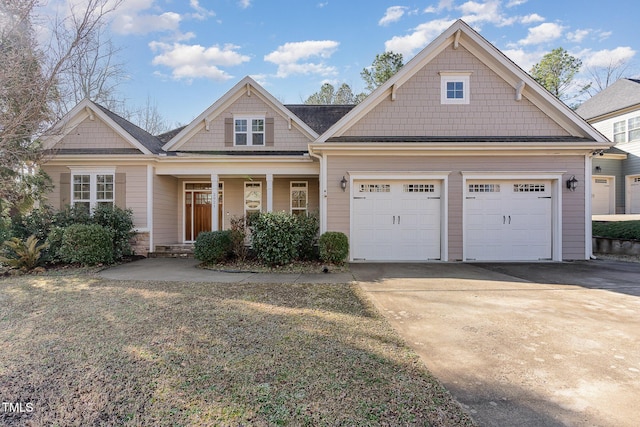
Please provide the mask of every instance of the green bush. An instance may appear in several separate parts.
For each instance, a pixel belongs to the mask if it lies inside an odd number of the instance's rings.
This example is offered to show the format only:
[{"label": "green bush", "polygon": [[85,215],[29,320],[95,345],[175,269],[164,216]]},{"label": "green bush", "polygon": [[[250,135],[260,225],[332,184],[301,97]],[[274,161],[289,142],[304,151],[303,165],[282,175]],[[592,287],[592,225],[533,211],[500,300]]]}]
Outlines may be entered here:
[{"label": "green bush", "polygon": [[298,257],[298,249],[301,238],[297,218],[289,213],[281,212],[270,212],[261,214],[251,220],[251,226],[252,247],[257,257],[263,262],[270,266],[289,264]]},{"label": "green bush", "polygon": [[59,251],[59,255],[64,262],[73,263],[77,263],[85,265],[108,264],[114,262],[113,249],[113,231],[110,229],[97,224],[74,224],[65,228],[62,238],[62,243]]},{"label": "green bush", "polygon": [[194,255],[196,259],[206,263],[216,263],[228,259],[233,252],[233,244],[231,231],[227,230],[222,231],[202,232],[197,236],[194,246]]},{"label": "green bush", "polygon": [[341,264],[346,260],[349,249],[348,238],[344,233],[338,232],[324,232],[319,239],[319,249],[320,259],[324,262],[337,264]]},{"label": "green bush", "polygon": [[297,225],[300,236],[299,244],[297,250],[299,259],[304,260],[312,260],[317,259],[317,252],[316,245],[318,240],[319,220],[317,215],[300,215],[296,217]]},{"label": "green bush", "polygon": [[133,213],[131,209],[124,210],[118,207],[113,207],[109,205],[97,206],[91,217],[92,223],[101,225],[112,230],[113,234],[113,255],[115,260],[118,260],[133,253],[130,242],[131,239],[134,235],[133,231],[134,226],[133,219]]},{"label": "green bush", "polygon": [[61,262],[62,258],[60,254],[60,249],[62,245],[65,228],[54,226],[50,230],[46,240],[48,244],[48,248],[47,253],[43,256],[45,263],[52,263]]},{"label": "green bush", "polygon": [[39,208],[31,210],[28,214],[18,214],[13,217],[11,221],[11,233],[13,237],[17,237],[24,240],[33,234],[38,240],[44,241],[47,237],[51,228],[56,224],[56,215],[51,207],[47,205],[44,205]]},{"label": "green bush", "polygon": [[592,222],[592,230],[593,236],[613,238],[640,240],[640,221],[619,221],[615,222]]}]

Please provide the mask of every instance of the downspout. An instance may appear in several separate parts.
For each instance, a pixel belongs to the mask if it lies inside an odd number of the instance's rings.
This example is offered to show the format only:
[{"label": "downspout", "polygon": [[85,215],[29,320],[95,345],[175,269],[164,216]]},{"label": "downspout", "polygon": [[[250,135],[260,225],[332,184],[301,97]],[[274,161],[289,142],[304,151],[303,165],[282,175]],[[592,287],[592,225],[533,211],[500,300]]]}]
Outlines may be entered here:
[{"label": "downspout", "polygon": [[314,153],[312,148],[310,143],[308,146],[309,155],[319,160],[320,165],[319,184],[319,207],[320,221],[319,230],[320,234],[326,233],[327,225],[327,200],[326,177],[326,163],[323,155],[318,154]]}]

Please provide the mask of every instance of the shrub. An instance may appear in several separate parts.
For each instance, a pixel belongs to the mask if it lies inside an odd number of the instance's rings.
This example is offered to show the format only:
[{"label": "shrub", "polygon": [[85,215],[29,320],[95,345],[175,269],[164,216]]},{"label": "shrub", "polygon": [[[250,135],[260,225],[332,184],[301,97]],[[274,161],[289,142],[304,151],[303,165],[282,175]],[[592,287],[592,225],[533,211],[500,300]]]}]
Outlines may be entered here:
[{"label": "shrub", "polygon": [[62,245],[63,237],[65,229],[61,227],[55,226],[49,231],[49,233],[46,240],[49,246],[47,252],[44,257],[44,261],[48,263],[54,263],[62,261],[62,258],[60,254],[60,249]]},{"label": "shrub", "polygon": [[37,239],[42,241],[46,239],[50,230],[54,225],[56,221],[56,216],[52,208],[48,204],[33,210],[27,214],[19,214],[13,217],[11,221],[12,235],[21,239],[25,239],[34,234]]},{"label": "shrub", "polygon": [[245,244],[247,233],[246,217],[242,216],[234,216],[230,221],[230,235],[232,243],[232,251],[234,256],[241,261],[245,261],[248,255],[248,250]]},{"label": "shrub", "polygon": [[619,221],[617,222],[593,222],[592,226],[593,236],[613,238],[624,239],[629,239],[640,240],[640,221]]},{"label": "shrub", "polygon": [[272,212],[261,214],[251,220],[252,244],[253,249],[257,257],[268,265],[271,266],[288,264],[297,257],[300,240],[300,234],[297,220],[295,216],[284,212]]},{"label": "shrub", "polygon": [[298,253],[298,257],[302,260],[310,260],[317,259],[316,245],[318,240],[319,220],[317,215],[298,215],[296,219],[300,236],[299,244],[297,249]]},{"label": "shrub", "polygon": [[63,261],[70,263],[78,263],[84,265],[108,264],[114,262],[113,251],[113,231],[110,229],[97,224],[75,224],[69,226],[64,230],[59,255]]},{"label": "shrub", "polygon": [[11,238],[2,244],[8,249],[7,257],[0,256],[0,262],[15,268],[30,270],[37,266],[41,257],[42,251],[46,249],[49,244],[46,243],[38,245],[38,240],[35,235],[31,235],[25,240],[15,237]]},{"label": "shrub", "polygon": [[319,249],[320,259],[324,262],[338,264],[342,264],[347,257],[349,249],[348,238],[344,233],[338,232],[324,232],[319,239]]},{"label": "shrub", "polygon": [[232,253],[233,245],[231,235],[231,231],[227,230],[222,231],[202,232],[197,236],[194,246],[194,255],[196,259],[206,263],[214,263],[223,261],[229,258]]},{"label": "shrub", "polygon": [[97,206],[91,217],[91,222],[110,229],[113,233],[113,254],[115,261],[127,256],[132,255],[132,251],[130,241],[134,234],[132,230],[134,229],[133,217],[133,213],[131,209],[124,210],[118,207],[113,207],[109,205]]}]

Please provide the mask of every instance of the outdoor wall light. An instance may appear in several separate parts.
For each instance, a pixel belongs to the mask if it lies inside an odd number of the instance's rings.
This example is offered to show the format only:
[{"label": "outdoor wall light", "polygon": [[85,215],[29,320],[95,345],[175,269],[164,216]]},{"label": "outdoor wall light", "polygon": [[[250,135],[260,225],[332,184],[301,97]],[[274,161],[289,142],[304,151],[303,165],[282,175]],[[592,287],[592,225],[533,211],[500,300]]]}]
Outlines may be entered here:
[{"label": "outdoor wall light", "polygon": [[572,176],[571,178],[566,181],[566,185],[569,190],[571,191],[575,191],[577,187],[578,180],[574,177],[576,176]]},{"label": "outdoor wall light", "polygon": [[343,176],[340,182],[340,186],[343,192],[346,190],[347,186],[347,182],[348,182],[345,177],[346,176]]},{"label": "outdoor wall light", "polygon": [[602,171],[602,170],[601,166],[596,166],[595,169],[596,172],[598,173]]}]

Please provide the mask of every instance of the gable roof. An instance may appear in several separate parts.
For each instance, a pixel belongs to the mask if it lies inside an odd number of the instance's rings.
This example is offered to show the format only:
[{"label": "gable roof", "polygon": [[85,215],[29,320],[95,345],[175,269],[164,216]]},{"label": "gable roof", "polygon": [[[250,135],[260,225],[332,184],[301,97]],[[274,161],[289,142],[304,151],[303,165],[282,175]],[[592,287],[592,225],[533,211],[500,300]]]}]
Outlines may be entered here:
[{"label": "gable roof", "polygon": [[[132,149],[138,150],[144,154],[158,154],[162,152],[162,142],[156,137],[125,119],[105,108],[93,102],[88,99],[84,99],[60,120],[43,140],[45,149],[53,149],[55,145],[87,118],[93,120],[94,115],[98,117],[108,126],[121,137],[132,145]],[[107,149],[100,149],[101,154],[122,154],[131,152],[121,149],[114,149],[112,153]],[[95,153],[95,150],[88,149],[84,150],[72,149],[72,154],[80,154]]]},{"label": "gable roof", "polygon": [[638,106],[640,109],[640,80],[623,78],[618,80],[580,105],[575,111],[584,119],[588,120],[624,109],[629,107]]},{"label": "gable roof", "polygon": [[398,89],[446,48],[453,44],[454,48],[461,44],[473,55],[514,88],[514,97],[519,93],[551,118],[571,136],[585,140],[607,143],[607,139],[586,122],[566,105],[537,83],[534,79],[463,21],[458,19],[452,25],[407,63],[400,70],[318,138],[318,143],[339,141],[346,131],[388,97],[393,100]]},{"label": "gable roof", "polygon": [[251,77],[247,76],[240,81],[236,85],[174,136],[162,147],[165,151],[176,150],[190,138],[206,126],[208,122],[219,115],[245,93],[257,95],[261,100],[270,106],[285,119],[290,119],[292,123],[312,140],[316,139],[318,135],[314,130],[257,83]]}]

